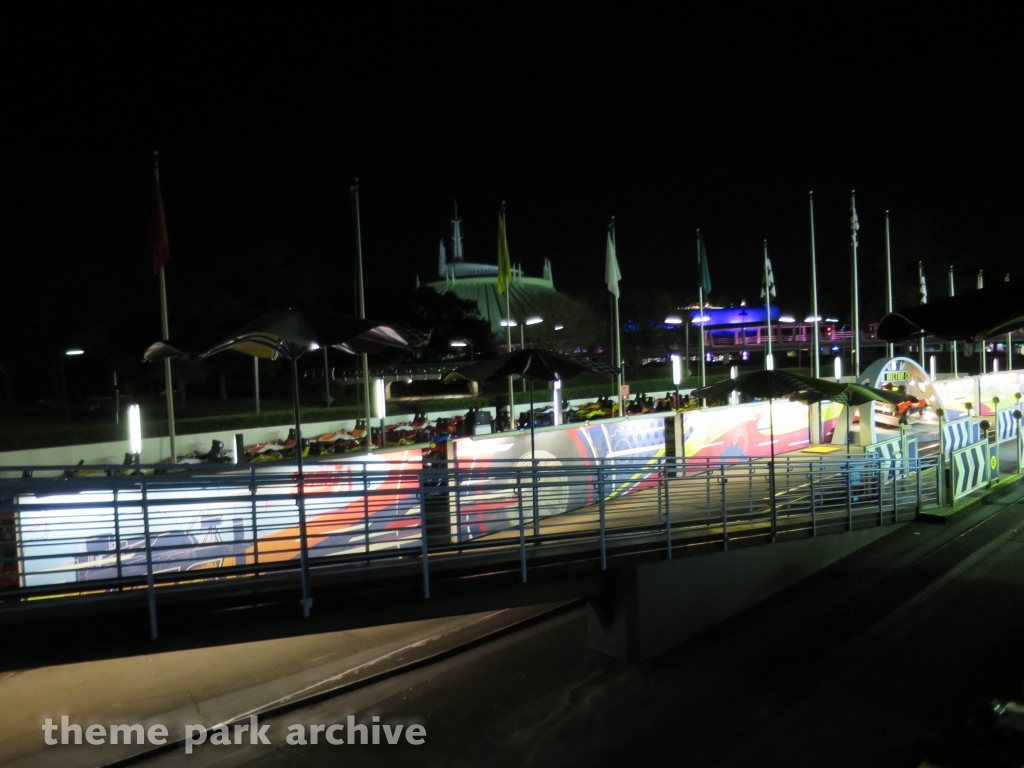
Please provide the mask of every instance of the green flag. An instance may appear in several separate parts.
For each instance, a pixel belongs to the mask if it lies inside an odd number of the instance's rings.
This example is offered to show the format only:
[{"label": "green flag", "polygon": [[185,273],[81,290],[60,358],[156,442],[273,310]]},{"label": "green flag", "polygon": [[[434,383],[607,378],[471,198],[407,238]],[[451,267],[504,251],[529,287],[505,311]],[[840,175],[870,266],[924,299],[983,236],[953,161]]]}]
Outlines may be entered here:
[{"label": "green flag", "polygon": [[708,265],[707,256],[702,237],[699,236],[698,242],[699,246],[699,278],[700,286],[705,296],[711,292],[711,283]]}]

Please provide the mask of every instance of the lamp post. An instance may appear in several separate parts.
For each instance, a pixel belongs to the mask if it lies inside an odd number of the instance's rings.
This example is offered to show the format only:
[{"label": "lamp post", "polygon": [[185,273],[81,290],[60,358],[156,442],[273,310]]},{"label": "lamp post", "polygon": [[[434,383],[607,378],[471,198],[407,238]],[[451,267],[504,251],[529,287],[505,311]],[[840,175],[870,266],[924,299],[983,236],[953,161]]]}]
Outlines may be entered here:
[{"label": "lamp post", "polygon": [[[523,321],[519,326],[520,327],[521,345],[521,350],[525,349],[525,336],[524,329],[525,327],[539,324],[543,322],[543,318],[536,316],[530,316]],[[525,379],[522,380],[523,391],[525,392],[527,388],[527,383]]]},{"label": "lamp post", "polygon": [[385,430],[386,406],[386,389],[383,377],[375,380],[375,399],[376,415],[380,422],[381,448],[386,447]]},{"label": "lamp post", "polygon": [[674,409],[678,409],[679,405],[679,388],[682,376],[682,368],[680,359],[678,354],[673,354],[671,357],[672,371],[672,377],[675,390],[673,406]]},{"label": "lamp post", "polygon": [[84,350],[77,348],[69,348],[59,357],[60,367],[62,396],[66,422],[70,420],[68,396],[64,364],[64,357],[74,357],[84,355]]},{"label": "lamp post", "polygon": [[689,377],[690,373],[689,362],[690,364],[689,343],[689,321],[683,317],[676,315],[671,315],[664,318],[667,325],[675,326],[677,330],[680,325],[685,326],[685,376]]}]

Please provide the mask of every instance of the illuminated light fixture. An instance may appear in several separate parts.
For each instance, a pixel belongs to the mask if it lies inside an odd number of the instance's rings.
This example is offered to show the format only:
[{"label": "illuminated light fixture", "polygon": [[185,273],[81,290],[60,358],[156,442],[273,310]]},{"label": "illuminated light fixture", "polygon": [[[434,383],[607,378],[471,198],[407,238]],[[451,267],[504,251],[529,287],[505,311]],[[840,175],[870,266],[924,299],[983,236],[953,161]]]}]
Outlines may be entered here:
[{"label": "illuminated light fixture", "polygon": [[822,319],[820,316],[816,317],[810,315],[806,317],[804,322],[811,323],[815,321],[816,320],[821,323]]},{"label": "illuminated light fixture", "polygon": [[552,425],[556,426],[560,425],[562,420],[561,403],[561,380],[557,378],[553,381],[552,388]]},{"label": "illuminated light fixture", "polygon": [[839,356],[834,359],[834,377],[838,383],[842,377],[842,360]]},{"label": "illuminated light fixture", "polygon": [[665,323],[669,325],[678,325],[683,323],[683,319],[677,315],[673,315],[665,318]]},{"label": "illuminated light fixture", "polygon": [[136,403],[128,405],[128,418],[130,449],[131,453],[137,457],[141,454],[142,448],[142,438],[141,417],[140,406]]},{"label": "illuminated light fixture", "polygon": [[524,322],[524,325],[529,326],[535,325],[543,322],[543,318],[536,316],[527,318]]},{"label": "illuminated light fixture", "polygon": [[558,331],[563,330],[565,327],[561,324],[556,324],[553,329],[553,330]]},{"label": "illuminated light fixture", "polygon": [[71,348],[65,351],[65,356],[77,356],[84,355],[84,350],[77,348]]},{"label": "illuminated light fixture", "polygon": [[499,322],[501,327],[516,327],[519,323],[513,319],[503,319]]},{"label": "illuminated light fixture", "polygon": [[377,418],[383,421],[386,415],[386,392],[385,383],[382,378],[375,379],[375,400],[376,414]]},{"label": "illuminated light fixture", "polygon": [[779,322],[786,323],[795,323],[795,318],[790,315],[784,315],[779,317]]},{"label": "illuminated light fixture", "polygon": [[835,323],[839,322],[838,318],[826,318],[825,321],[831,323]]},{"label": "illuminated light fixture", "polygon": [[467,346],[467,342],[464,340],[453,340],[449,343],[452,348],[463,348]]},{"label": "illuminated light fixture", "polygon": [[934,381],[936,377],[936,357],[933,355],[930,356],[929,364],[930,378]]},{"label": "illuminated light fixture", "polygon": [[831,347],[831,351],[836,352],[840,351],[840,347],[838,345],[834,345]]},{"label": "illuminated light fixture", "polygon": [[680,385],[682,379],[681,358],[676,354],[671,354],[672,378],[674,386],[677,387]]}]

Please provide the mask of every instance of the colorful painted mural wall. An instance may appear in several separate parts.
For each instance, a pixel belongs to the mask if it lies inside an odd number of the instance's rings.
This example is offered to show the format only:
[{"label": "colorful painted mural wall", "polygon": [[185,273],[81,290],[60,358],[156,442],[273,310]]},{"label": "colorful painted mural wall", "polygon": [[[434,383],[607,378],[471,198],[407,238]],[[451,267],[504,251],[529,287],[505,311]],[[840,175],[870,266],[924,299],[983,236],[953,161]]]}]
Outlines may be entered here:
[{"label": "colorful painted mural wall", "polygon": [[933,385],[939,396],[948,418],[954,419],[966,416],[966,404],[971,402],[975,415],[988,416],[994,414],[994,398],[999,397],[999,408],[1013,407],[1017,401],[1016,394],[1024,394],[1024,371],[1011,371],[935,381]]},{"label": "colorful painted mural wall", "polygon": [[[809,423],[810,408],[805,404],[783,400],[760,402],[683,412],[686,457],[729,459],[764,458],[772,454],[772,433],[774,433],[774,452],[778,454],[807,447],[810,442]],[[820,408],[824,437],[822,442],[829,442],[843,406],[825,402]]]},{"label": "colorful painted mural wall", "polygon": [[[245,471],[209,478],[201,485],[175,487],[173,476],[164,476],[147,489],[147,508],[155,574],[204,570],[224,566],[292,560],[299,557],[297,490],[294,467],[262,465],[255,469],[261,480],[253,497]],[[126,576],[146,575],[145,539],[141,491],[133,487],[116,493],[105,491],[18,498],[17,505],[22,585],[29,586],[89,581]],[[326,557],[353,552],[420,545],[419,471],[422,466],[422,451],[418,449],[381,452],[351,460],[307,465],[304,494],[310,557]]]},{"label": "colorful painted mural wall", "polygon": [[[541,517],[550,517],[597,503],[602,494],[607,500],[647,487],[661,457],[665,455],[665,419],[673,416],[657,415],[540,429],[535,434],[536,458],[544,468],[544,476],[536,488]],[[463,541],[518,526],[520,492],[526,495],[526,515],[533,509],[533,484],[531,472],[530,433],[523,431],[456,440],[451,443],[449,457],[464,475],[459,481],[457,505],[454,497],[449,505],[453,535]],[[603,466],[602,483],[599,489],[594,468]]]}]

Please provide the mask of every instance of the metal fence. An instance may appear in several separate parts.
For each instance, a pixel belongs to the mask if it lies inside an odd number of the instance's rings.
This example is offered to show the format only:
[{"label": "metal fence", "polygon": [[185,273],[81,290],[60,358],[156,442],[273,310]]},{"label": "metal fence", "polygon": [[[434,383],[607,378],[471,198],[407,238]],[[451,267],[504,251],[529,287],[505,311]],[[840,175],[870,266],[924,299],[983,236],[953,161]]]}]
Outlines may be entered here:
[{"label": "metal fence", "polygon": [[301,581],[305,608],[310,606],[309,572],[314,568],[349,569],[408,576],[411,565],[429,598],[431,571],[452,565],[492,567],[496,558],[518,568],[522,582],[528,581],[531,560],[558,553],[598,562],[603,569],[619,551],[656,551],[671,559],[682,547],[711,544],[726,550],[740,540],[774,542],[782,536],[813,536],[912,519],[918,511],[939,504],[939,456],[897,459],[855,456],[807,458],[786,456],[774,460],[672,459],[536,460],[420,464],[355,461],[307,468],[299,482],[294,466],[202,467],[156,475],[153,466],[128,475],[123,467],[93,468],[91,473],[0,481],[1,603],[149,587],[152,630],[156,633],[155,587],[215,580],[226,582],[280,572],[294,572]]}]

